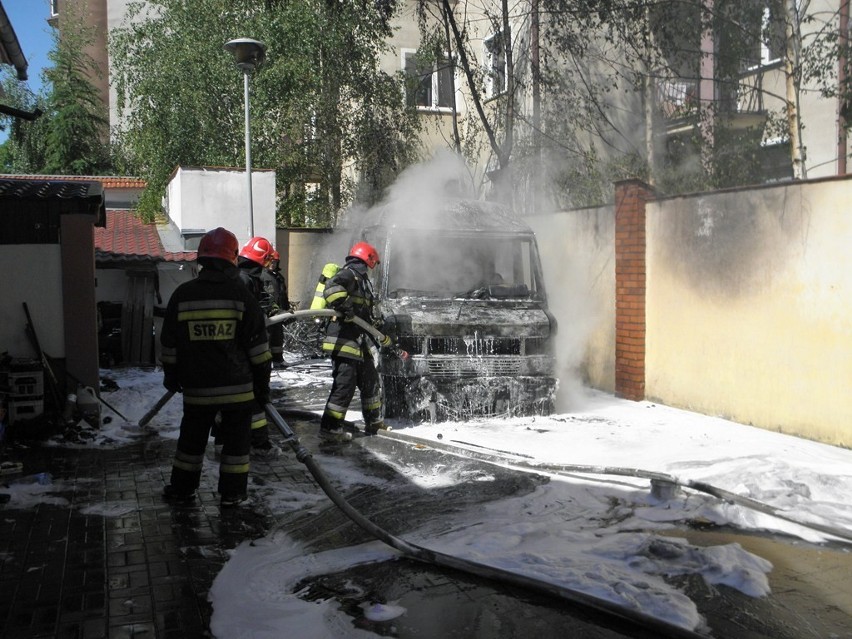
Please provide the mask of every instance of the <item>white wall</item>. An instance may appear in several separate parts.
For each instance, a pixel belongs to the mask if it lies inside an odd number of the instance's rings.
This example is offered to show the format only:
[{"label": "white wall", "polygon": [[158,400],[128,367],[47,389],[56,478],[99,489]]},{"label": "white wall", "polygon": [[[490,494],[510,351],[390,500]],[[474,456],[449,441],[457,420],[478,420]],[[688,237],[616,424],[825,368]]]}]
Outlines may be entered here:
[{"label": "white wall", "polygon": [[179,167],[167,188],[167,213],[169,218],[180,231],[193,230],[207,231],[220,226],[229,230],[236,235],[241,246],[253,236],[264,236],[274,243],[276,234],[275,213],[275,172],[268,170],[252,170],[252,187],[254,234],[251,233],[248,207],[247,180],[245,170],[213,168],[189,168]]},{"label": "white wall", "polygon": [[[11,357],[22,358],[36,357],[36,352],[26,334],[26,316],[22,302],[27,303],[42,350],[52,357],[61,358],[65,356],[61,253],[59,244],[40,244],[36,245],[4,245],[0,255],[0,269],[5,274],[0,280],[0,352],[7,352]],[[35,289],[33,276],[37,272],[39,278]]]}]

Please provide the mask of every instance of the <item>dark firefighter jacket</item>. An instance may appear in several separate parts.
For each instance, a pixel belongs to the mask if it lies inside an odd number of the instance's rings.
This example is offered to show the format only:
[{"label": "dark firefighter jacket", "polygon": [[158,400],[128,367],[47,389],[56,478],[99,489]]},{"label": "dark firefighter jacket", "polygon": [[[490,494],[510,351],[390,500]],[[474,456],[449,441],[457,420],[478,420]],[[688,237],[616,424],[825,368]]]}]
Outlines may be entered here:
[{"label": "dark firefighter jacket", "polygon": [[287,311],[289,307],[289,303],[286,286],[283,277],[247,258],[240,256],[238,260],[238,265],[240,278],[251,291],[260,304],[264,312],[268,316]]},{"label": "dark firefighter jacket", "polygon": [[251,402],[255,397],[255,389],[268,394],[271,359],[263,311],[246,286],[240,281],[237,269],[231,267],[221,271],[205,266],[197,278],[178,286],[169,300],[161,335],[161,358],[165,376],[175,376],[180,383],[186,404],[223,406]]},{"label": "dark firefighter jacket", "polygon": [[273,306],[273,301],[265,289],[263,279],[263,274],[266,269],[254,261],[239,255],[237,264],[240,279],[259,303],[262,309],[267,316],[274,314],[272,310]]},{"label": "dark firefighter jacket", "polygon": [[289,303],[286,285],[284,278],[279,272],[264,268],[260,278],[264,299],[268,301],[268,308],[264,308],[268,316],[289,311]]},{"label": "dark firefighter jacket", "polygon": [[[328,307],[334,310],[351,313],[372,324],[372,313],[374,298],[371,285],[368,278],[366,265],[361,259],[348,257],[346,263],[335,275],[327,280],[323,294]],[[363,360],[362,348],[363,340],[368,338],[356,324],[335,318],[329,323],[323,345],[323,351],[333,356],[345,357],[360,361]]]}]

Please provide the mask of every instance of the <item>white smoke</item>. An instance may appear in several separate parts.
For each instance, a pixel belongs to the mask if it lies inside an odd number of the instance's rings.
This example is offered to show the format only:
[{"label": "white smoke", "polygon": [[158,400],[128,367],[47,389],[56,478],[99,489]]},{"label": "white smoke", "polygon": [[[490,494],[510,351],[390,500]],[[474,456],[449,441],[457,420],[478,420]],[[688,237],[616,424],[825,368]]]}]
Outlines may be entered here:
[{"label": "white smoke", "polygon": [[565,255],[564,235],[557,232],[541,232],[536,230],[548,294],[548,303],[551,313],[556,317],[558,325],[554,346],[557,363],[557,374],[559,386],[554,408],[557,413],[564,413],[576,410],[582,405],[584,395],[582,391],[586,381],[584,372],[587,359],[589,341],[603,315],[589,287],[589,274],[594,264],[583,255]]},{"label": "white smoke", "polygon": [[[532,225],[536,233],[550,309],[558,323],[554,349],[560,386],[555,408],[559,412],[575,409],[583,396],[582,391],[585,380],[584,372],[590,337],[600,328],[601,317],[606,317],[592,289],[600,282],[602,265],[595,262],[596,250],[585,254],[567,254],[566,247],[576,245],[566,243],[566,237],[578,230],[568,212],[530,217],[524,220]],[[413,166],[404,171],[389,189],[385,198],[373,209],[354,207],[346,211],[337,230],[329,236],[320,253],[316,273],[326,261],[342,262],[357,232],[366,221],[381,211],[385,224],[403,220],[418,220],[417,228],[426,228],[448,201],[462,197],[473,198],[472,173],[459,156],[448,151],[440,151],[430,160]],[[457,263],[451,260],[426,261],[422,268],[430,269],[437,278],[442,263]],[[414,251],[417,247],[412,245],[409,250]]]}]

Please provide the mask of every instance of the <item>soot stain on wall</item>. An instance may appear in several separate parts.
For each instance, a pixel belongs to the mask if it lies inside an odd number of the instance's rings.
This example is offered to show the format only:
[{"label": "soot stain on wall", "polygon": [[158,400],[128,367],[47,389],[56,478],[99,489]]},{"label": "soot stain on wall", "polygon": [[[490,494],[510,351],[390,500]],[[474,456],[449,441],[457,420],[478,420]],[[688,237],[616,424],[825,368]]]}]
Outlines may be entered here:
[{"label": "soot stain on wall", "polygon": [[781,187],[700,195],[660,202],[660,256],[678,276],[687,280],[691,288],[707,296],[734,298],[746,296],[771,287],[776,278],[784,276],[791,253],[807,232],[808,208],[800,187],[795,184]]}]

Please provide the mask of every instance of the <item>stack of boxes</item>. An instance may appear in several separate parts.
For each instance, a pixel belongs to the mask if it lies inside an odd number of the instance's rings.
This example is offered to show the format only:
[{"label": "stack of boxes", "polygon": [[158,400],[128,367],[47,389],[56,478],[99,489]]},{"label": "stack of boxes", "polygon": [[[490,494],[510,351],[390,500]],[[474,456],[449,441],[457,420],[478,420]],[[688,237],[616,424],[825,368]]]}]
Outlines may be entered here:
[{"label": "stack of boxes", "polygon": [[11,425],[18,421],[30,419],[41,416],[44,411],[44,373],[42,365],[39,361],[28,359],[12,359],[0,372],[0,388],[5,397],[7,424]]}]

